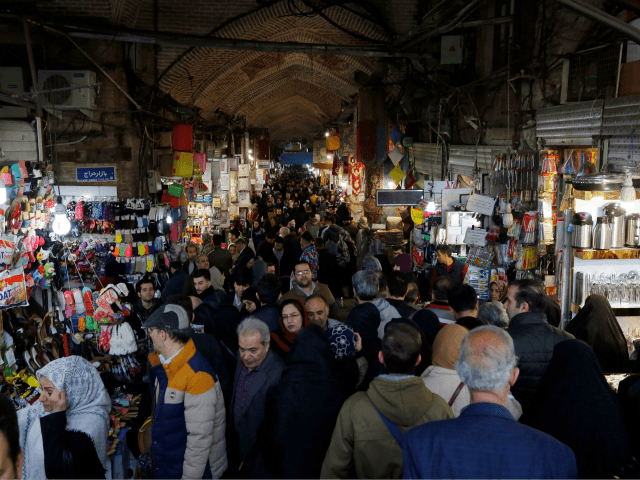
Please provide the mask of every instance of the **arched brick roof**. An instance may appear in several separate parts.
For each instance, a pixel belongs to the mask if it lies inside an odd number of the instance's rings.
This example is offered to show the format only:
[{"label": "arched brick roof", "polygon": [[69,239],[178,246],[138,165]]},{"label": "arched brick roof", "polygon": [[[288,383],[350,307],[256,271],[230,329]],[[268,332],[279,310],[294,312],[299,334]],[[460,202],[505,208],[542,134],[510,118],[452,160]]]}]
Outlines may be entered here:
[{"label": "arched brick roof", "polygon": [[[369,74],[374,70],[375,58],[225,50],[220,49],[171,47],[162,46],[158,56],[158,67],[161,74],[160,88],[181,103],[201,109],[205,117],[212,118],[216,111],[246,116],[248,126],[270,128],[273,135],[307,136],[317,133],[339,113],[341,102],[350,100],[360,89],[353,75],[359,71]],[[154,3],[157,7],[158,31],[229,38],[322,44],[371,45],[368,41],[352,36],[331,24],[333,22],[350,31],[379,43],[390,41],[389,33],[381,26],[350,11],[356,4],[348,4],[346,9],[335,5],[322,11],[331,22],[318,15],[294,16],[289,8],[293,1],[302,10],[306,9],[299,0],[285,0],[264,6],[254,0],[219,1],[215,0],[43,0],[37,3],[39,9],[52,15],[104,17],[114,24],[152,32],[155,26]],[[419,0],[371,0],[369,4],[380,12],[395,34],[400,35],[417,26],[416,21]]]},{"label": "arched brick roof", "polygon": [[[363,57],[270,52],[245,52],[198,48],[188,52],[165,73],[159,86],[182,103],[200,108],[206,115],[219,109],[225,113],[245,115],[249,126],[270,128],[271,136],[311,136],[317,133],[339,113],[340,102],[349,99],[358,92],[359,86],[354,80],[355,71],[372,72],[374,62]],[[280,2],[221,28],[214,36],[283,42],[342,44],[368,44],[336,28],[319,16],[305,17],[291,17],[284,1]],[[325,11],[332,20],[349,29],[376,40],[383,41],[389,39],[382,29],[343,9],[333,7]],[[303,131],[296,132],[296,121]]]}]

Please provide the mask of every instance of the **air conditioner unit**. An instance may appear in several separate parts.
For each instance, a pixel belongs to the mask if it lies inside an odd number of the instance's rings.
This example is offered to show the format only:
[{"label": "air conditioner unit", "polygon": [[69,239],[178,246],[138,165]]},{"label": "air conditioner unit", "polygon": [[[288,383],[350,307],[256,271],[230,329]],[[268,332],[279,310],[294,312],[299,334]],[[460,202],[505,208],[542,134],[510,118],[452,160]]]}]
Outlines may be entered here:
[{"label": "air conditioner unit", "polygon": [[44,109],[61,118],[61,111],[68,110],[79,110],[92,119],[95,108],[96,78],[95,72],[84,70],[47,70],[38,72],[38,87],[39,99]]}]

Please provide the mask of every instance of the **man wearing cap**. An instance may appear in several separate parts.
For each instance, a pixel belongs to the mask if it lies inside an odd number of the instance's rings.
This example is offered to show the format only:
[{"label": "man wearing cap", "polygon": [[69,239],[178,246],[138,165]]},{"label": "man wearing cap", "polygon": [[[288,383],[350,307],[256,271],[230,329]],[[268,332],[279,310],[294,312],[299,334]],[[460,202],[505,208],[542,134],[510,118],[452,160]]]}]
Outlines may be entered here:
[{"label": "man wearing cap", "polygon": [[228,467],[225,436],[225,408],[222,390],[216,374],[211,366],[196,350],[193,342],[189,337],[190,320],[185,309],[178,305],[166,304],[155,311],[143,325],[152,341],[155,351],[148,356],[156,380],[153,389],[153,409],[152,440],[155,478],[203,478],[208,463],[213,479],[219,478]]}]

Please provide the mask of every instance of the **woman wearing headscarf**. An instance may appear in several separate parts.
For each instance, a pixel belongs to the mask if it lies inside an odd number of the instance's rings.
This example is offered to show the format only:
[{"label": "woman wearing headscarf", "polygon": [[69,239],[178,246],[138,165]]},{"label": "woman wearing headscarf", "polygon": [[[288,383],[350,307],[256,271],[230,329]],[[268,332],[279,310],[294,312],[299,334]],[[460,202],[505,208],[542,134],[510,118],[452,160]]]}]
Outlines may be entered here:
[{"label": "woman wearing headscarf", "polygon": [[629,354],[626,340],[608,300],[602,295],[590,295],[586,300],[585,305],[566,327],[567,332],[573,334],[576,339],[582,340],[592,347],[605,373],[621,373],[627,371],[629,360]]},{"label": "woman wearing headscarf", "polygon": [[579,478],[613,478],[622,464],[630,457],[629,437],[622,416],[621,408],[615,395],[605,378],[599,362],[592,348],[582,341],[573,339],[560,342],[554,348],[553,355],[530,406],[520,420],[522,423],[547,433],[571,448],[575,454],[578,470]]},{"label": "woman wearing headscarf", "polygon": [[503,302],[506,300],[508,293],[508,286],[506,282],[499,280],[490,283],[490,301],[495,302]]},{"label": "woman wearing headscarf", "polygon": [[370,245],[368,255],[376,258],[380,262],[383,273],[388,276],[393,270],[391,264],[387,255],[384,250],[382,242],[378,239],[373,239]]},{"label": "woman wearing headscarf", "polygon": [[84,358],[77,356],[69,356],[49,363],[37,372],[37,377],[42,387],[42,393],[38,402],[18,412],[20,431],[20,445],[24,453],[23,478],[30,479],[59,478],[104,478],[107,464],[106,447],[109,426],[110,398],[96,369]]},{"label": "woman wearing headscarf", "polygon": [[[433,343],[432,364],[421,375],[426,386],[430,391],[442,397],[451,407],[455,416],[458,417],[463,409],[470,404],[470,390],[462,381],[455,369],[455,364],[458,360],[462,341],[470,330],[458,324],[450,324],[444,326],[437,335]],[[506,407],[516,420],[522,415],[522,409],[513,396],[509,395]]]},{"label": "woman wearing headscarf", "polygon": [[243,318],[250,316],[254,312],[261,307],[261,303],[257,296],[257,287],[252,286],[246,289],[242,294],[242,298],[241,298],[243,305],[240,313]]},{"label": "woman wearing headscarf", "polygon": [[219,290],[223,292],[225,291],[224,286],[224,277],[220,270],[217,267],[213,266],[209,268],[211,279],[211,284],[215,290]]},{"label": "woman wearing headscarf", "polygon": [[370,240],[370,230],[368,224],[368,219],[365,217],[361,217],[357,223],[358,232],[356,236],[357,267],[359,271],[361,268],[362,262],[364,258],[368,251]]},{"label": "woman wearing headscarf", "polygon": [[308,327],[310,324],[306,311],[302,303],[296,299],[287,299],[281,305],[281,318],[280,322],[281,330],[276,332],[271,332],[271,348],[285,360],[286,360],[294,341],[302,329]]},{"label": "woman wearing headscarf", "polygon": [[256,478],[319,478],[323,461],[330,443],[337,417],[346,397],[345,380],[323,328],[312,325],[301,331],[293,343],[277,388],[267,400],[265,411],[265,419],[259,431],[257,443],[258,457],[262,459],[267,472],[253,471],[251,477]]}]

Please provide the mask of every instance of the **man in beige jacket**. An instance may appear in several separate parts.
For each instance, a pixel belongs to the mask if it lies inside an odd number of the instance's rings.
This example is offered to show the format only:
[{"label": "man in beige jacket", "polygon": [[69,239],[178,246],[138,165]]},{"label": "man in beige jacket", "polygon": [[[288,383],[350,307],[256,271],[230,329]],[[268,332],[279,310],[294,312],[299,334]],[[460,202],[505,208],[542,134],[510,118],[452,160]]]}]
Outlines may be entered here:
[{"label": "man in beige jacket", "polygon": [[395,437],[403,437],[409,429],[433,421],[454,418],[453,412],[442,398],[430,392],[425,386],[422,379],[413,375],[414,368],[420,361],[421,337],[417,330],[408,325],[400,323],[390,323],[382,340],[382,350],[378,357],[390,374],[375,377],[366,392],[357,392],[346,401],[340,412],[328,451],[322,467],[321,478],[402,478],[403,451]]}]

